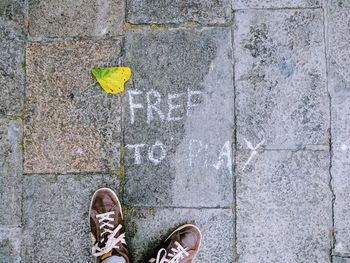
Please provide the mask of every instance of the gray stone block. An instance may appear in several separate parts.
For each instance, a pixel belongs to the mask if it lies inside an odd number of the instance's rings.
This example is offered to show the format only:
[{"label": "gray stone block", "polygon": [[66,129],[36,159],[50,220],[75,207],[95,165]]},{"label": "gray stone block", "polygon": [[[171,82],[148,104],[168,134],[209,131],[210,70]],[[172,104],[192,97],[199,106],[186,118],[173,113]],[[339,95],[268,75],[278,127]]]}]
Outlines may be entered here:
[{"label": "gray stone block", "polygon": [[10,115],[22,110],[24,93],[24,71],[23,67],[24,59],[24,34],[21,27],[18,23],[7,19],[0,16],[0,87],[1,85],[0,94],[0,115]]},{"label": "gray stone block", "polygon": [[3,263],[18,263],[22,262],[21,259],[20,253],[21,245],[21,229],[17,228],[0,228],[0,262]]},{"label": "gray stone block", "polygon": [[86,1],[82,0],[63,0],[59,1],[51,0],[29,0],[29,30],[30,36],[40,40],[42,37],[53,38],[80,37],[89,37],[114,36],[121,35],[123,31],[124,13],[124,4],[123,0],[109,0],[105,1],[97,0]]},{"label": "gray stone block", "polygon": [[237,252],[240,263],[266,262],[270,263],[287,262],[312,262],[329,263],[330,241],[329,233],[332,229],[332,210],[329,169],[329,153],[325,151],[263,151],[256,154],[249,164],[245,164],[252,152],[246,150],[238,151],[237,162]]},{"label": "gray stone block", "polygon": [[23,132],[21,120],[11,120],[0,118],[0,201],[0,225],[5,225],[18,226],[21,222],[21,199],[22,163],[22,134]]},{"label": "gray stone block", "polygon": [[94,262],[91,255],[91,245],[90,243],[88,211],[91,197],[96,190],[101,187],[108,187],[119,193],[119,182],[117,177],[106,175],[61,175],[57,176],[47,175],[35,175],[31,176],[26,176],[24,181],[23,206],[23,262],[70,262],[74,261],[79,262]]},{"label": "gray stone block", "polygon": [[[341,0],[324,0],[324,2],[323,4],[325,8],[326,13],[331,14],[328,12],[341,11],[343,8],[343,10],[348,9],[350,8],[350,3],[349,1]],[[340,30],[341,30],[341,28],[337,29]]]},{"label": "gray stone block", "polygon": [[204,0],[206,1],[198,0],[191,1],[181,0],[151,1],[147,0],[127,0],[127,15],[126,20],[131,23],[135,24],[146,23],[154,23],[158,24],[169,23],[197,22],[203,24],[211,24],[230,23],[232,15],[231,6],[231,0]]},{"label": "gray stone block", "polygon": [[327,46],[328,64],[329,78],[328,83],[332,97],[341,97],[345,95],[350,96],[350,51],[347,47],[350,40],[349,29],[350,31],[350,19],[349,15],[350,9],[350,2],[337,0],[338,1],[326,1],[326,25]]},{"label": "gray stone block", "polygon": [[0,87],[1,85],[0,94],[0,115],[11,115],[21,110],[23,106],[24,86],[24,71],[23,67],[24,57],[24,42],[26,26],[25,13],[25,0],[2,0],[0,3]]},{"label": "gray stone block", "polygon": [[15,21],[21,23],[22,23],[25,16],[24,12],[25,0],[2,0],[0,3],[0,17],[10,21]]},{"label": "gray stone block", "polygon": [[302,148],[309,145],[328,145],[329,111],[329,102],[326,84],[326,72],[322,23],[322,11],[318,9],[302,10],[261,10],[241,11],[237,12],[235,21],[236,25],[234,42],[235,50],[235,68],[237,99],[237,139],[239,148],[250,149],[260,146],[271,149],[289,149]]},{"label": "gray stone block", "polygon": [[298,8],[317,7],[321,7],[322,5],[322,1],[320,0],[232,0],[232,3],[233,9],[238,9],[259,8]]},{"label": "gray stone block", "polygon": [[331,171],[333,178],[333,184],[335,197],[334,208],[334,221],[335,233],[336,235],[334,253],[342,255],[350,255],[350,243],[348,239],[350,233],[349,224],[350,224],[349,217],[349,210],[347,209],[350,198],[349,189],[350,191],[350,184],[348,176],[350,169],[349,163],[350,155],[349,145],[350,145],[348,124],[350,119],[350,110],[349,106],[350,98],[346,97],[340,98],[332,98],[332,138],[333,154]]},{"label": "gray stone block", "polygon": [[350,200],[350,182],[348,174],[350,173],[350,167],[349,163],[350,159],[350,140],[349,135],[350,129],[349,125],[350,119],[350,96],[332,98],[332,146],[333,152],[331,172],[333,177],[333,184],[335,197],[334,210],[334,225],[336,233],[335,253],[350,255],[350,242],[349,238],[350,232],[350,210],[347,208]]},{"label": "gray stone block", "polygon": [[331,262],[336,263],[350,263],[350,258],[335,257],[333,257],[333,261]]},{"label": "gray stone block", "polygon": [[155,256],[159,247],[168,236],[178,227],[184,224],[189,223],[194,224],[199,227],[202,233],[202,243],[199,253],[193,262],[199,262],[203,263],[208,262],[213,262],[222,263],[233,262],[233,250],[232,252],[234,238],[233,237],[233,215],[231,209],[151,209],[124,209],[125,217],[127,241],[133,257],[133,262],[147,262],[150,258]]},{"label": "gray stone block", "polygon": [[233,201],[232,149],[234,100],[231,38],[230,30],[226,28],[213,28],[200,30],[176,30],[128,34],[125,42],[126,54],[123,62],[134,70],[132,81],[128,85],[124,100],[124,131],[126,180],[125,199],[128,204],[154,206],[163,205],[167,206],[206,207],[229,206]]},{"label": "gray stone block", "polygon": [[117,66],[121,47],[120,40],[107,40],[105,41],[68,41],[44,44],[30,44],[26,50],[27,78],[25,136],[25,158],[24,167],[25,173],[62,173],[114,171],[119,168],[119,147],[121,140],[121,108],[120,95],[106,94],[98,84],[85,91],[95,80],[91,77],[91,69],[95,67]]},{"label": "gray stone block", "polygon": [[347,208],[350,200],[350,182],[348,174],[350,173],[350,141],[349,136],[350,130],[349,126],[350,116],[350,80],[349,75],[350,57],[350,53],[347,47],[350,40],[349,34],[350,26],[350,19],[349,15],[350,9],[350,3],[347,1],[326,1],[326,26],[328,64],[329,79],[328,83],[331,96],[332,126],[332,146],[333,154],[331,171],[333,178],[333,184],[335,199],[334,206],[335,247],[333,253],[350,256],[350,242],[349,238],[350,232],[350,210]]}]

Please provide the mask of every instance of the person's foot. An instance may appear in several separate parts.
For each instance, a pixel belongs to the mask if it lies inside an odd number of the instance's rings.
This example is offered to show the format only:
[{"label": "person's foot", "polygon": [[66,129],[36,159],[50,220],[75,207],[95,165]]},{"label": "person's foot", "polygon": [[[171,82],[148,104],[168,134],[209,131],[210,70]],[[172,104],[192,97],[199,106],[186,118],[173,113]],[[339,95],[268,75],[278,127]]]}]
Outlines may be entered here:
[{"label": "person's foot", "polygon": [[95,192],[92,198],[89,213],[90,227],[91,237],[93,245],[92,249],[92,253],[96,258],[96,262],[99,263],[103,260],[111,256],[116,256],[124,258],[126,263],[130,262],[128,251],[126,246],[122,210],[118,197],[111,189],[105,188],[101,188]]},{"label": "person's foot", "polygon": [[191,263],[195,257],[199,250],[201,242],[201,233],[199,229],[195,226],[191,224],[187,224],[182,226],[177,229],[165,240],[163,248],[160,249],[155,257],[149,260],[150,263],[161,263],[165,262],[170,263]]}]

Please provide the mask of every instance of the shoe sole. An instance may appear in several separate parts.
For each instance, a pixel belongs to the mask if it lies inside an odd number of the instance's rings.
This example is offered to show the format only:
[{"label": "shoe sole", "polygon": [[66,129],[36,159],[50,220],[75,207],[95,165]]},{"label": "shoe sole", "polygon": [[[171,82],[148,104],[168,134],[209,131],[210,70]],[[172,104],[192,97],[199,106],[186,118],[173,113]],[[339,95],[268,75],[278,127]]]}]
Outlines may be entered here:
[{"label": "shoe sole", "polygon": [[[119,206],[122,220],[123,220],[123,214],[121,204],[119,199],[115,192],[109,188],[101,188],[97,190],[96,190],[93,195],[90,202],[89,212],[88,219],[89,225],[91,230],[90,215],[93,202],[95,195],[96,197],[97,192],[102,190],[110,192],[116,199]],[[97,258],[95,262],[98,263],[99,261],[98,262]],[[91,233],[91,231],[89,232]]]},{"label": "shoe sole", "polygon": [[201,246],[202,234],[199,228],[196,226],[192,224],[186,224],[184,225],[183,225],[172,232],[164,242],[165,243],[177,232],[187,227],[193,227],[198,230],[199,234],[200,234],[200,238],[199,245],[197,251],[194,256],[193,259],[197,255],[199,251]]}]

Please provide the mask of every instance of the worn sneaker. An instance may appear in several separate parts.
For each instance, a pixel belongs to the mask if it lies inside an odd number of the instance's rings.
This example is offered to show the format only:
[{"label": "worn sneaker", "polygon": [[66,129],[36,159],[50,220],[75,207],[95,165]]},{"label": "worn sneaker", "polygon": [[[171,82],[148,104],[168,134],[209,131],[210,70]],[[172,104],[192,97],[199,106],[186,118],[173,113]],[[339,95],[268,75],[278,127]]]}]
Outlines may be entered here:
[{"label": "worn sneaker", "polygon": [[177,229],[165,240],[164,245],[158,252],[156,257],[149,260],[150,263],[191,263],[195,257],[199,250],[201,242],[201,233],[199,229],[195,226],[191,224],[187,224],[182,226]]},{"label": "worn sneaker", "polygon": [[95,192],[92,198],[89,213],[91,237],[93,245],[92,249],[92,253],[96,258],[96,263],[98,263],[112,255],[123,257],[127,263],[130,262],[128,251],[126,245],[123,221],[122,209],[118,197],[111,189],[105,188],[101,188]]}]

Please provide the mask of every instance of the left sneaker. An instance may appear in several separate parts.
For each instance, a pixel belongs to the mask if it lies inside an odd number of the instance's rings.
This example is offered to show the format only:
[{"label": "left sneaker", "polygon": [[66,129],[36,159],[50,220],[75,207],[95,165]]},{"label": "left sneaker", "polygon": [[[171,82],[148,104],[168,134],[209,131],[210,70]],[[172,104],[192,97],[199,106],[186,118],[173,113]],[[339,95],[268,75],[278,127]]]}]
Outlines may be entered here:
[{"label": "left sneaker", "polygon": [[123,218],[122,209],[117,195],[110,188],[101,188],[95,192],[92,198],[89,212],[90,228],[92,242],[93,244],[92,253],[96,258],[96,263],[99,263],[110,256],[116,256],[123,257],[127,263],[131,263],[126,245],[125,236],[125,232],[123,224]]},{"label": "left sneaker", "polygon": [[164,242],[161,249],[160,249],[155,257],[149,260],[148,262],[153,263],[191,263],[197,254],[200,248],[201,242],[201,231],[195,225],[187,224],[180,227],[173,232]]}]

